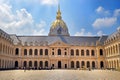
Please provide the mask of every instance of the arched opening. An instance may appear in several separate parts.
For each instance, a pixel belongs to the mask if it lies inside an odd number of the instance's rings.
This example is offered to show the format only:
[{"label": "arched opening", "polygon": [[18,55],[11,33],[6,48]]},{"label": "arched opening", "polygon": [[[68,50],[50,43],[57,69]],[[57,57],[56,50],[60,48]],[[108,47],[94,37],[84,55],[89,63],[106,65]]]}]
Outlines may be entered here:
[{"label": "arched opening", "polygon": [[87,68],[90,68],[90,63],[91,62],[87,61]]},{"label": "arched opening", "polygon": [[43,55],[43,49],[40,49],[40,55]]},{"label": "arched opening", "polygon": [[83,60],[81,63],[82,68],[86,67],[85,66],[85,62]]},{"label": "arched opening", "polygon": [[76,63],[76,68],[80,68],[80,64],[78,60]]},{"label": "arched opening", "polygon": [[62,29],[60,27],[57,31],[58,34],[61,34]]},{"label": "arched opening", "polygon": [[37,56],[38,54],[38,50],[36,48],[34,51],[34,55]]},{"label": "arched opening", "polygon": [[27,54],[27,49],[24,49],[24,56],[28,55]]},{"label": "arched opening", "polygon": [[45,61],[45,67],[48,67],[48,61]]},{"label": "arched opening", "polygon": [[35,62],[34,60],[34,67],[37,68],[37,64],[38,65],[36,60]]},{"label": "arched opening", "polygon": [[19,67],[18,66],[18,61],[15,61],[15,68]]},{"label": "arched opening", "polygon": [[48,49],[45,49],[45,55],[48,55]]},{"label": "arched opening", "polygon": [[71,68],[74,68],[74,61],[71,61]]},{"label": "arched opening", "polygon": [[40,67],[43,68],[43,63],[44,62],[40,61]]},{"label": "arched opening", "polygon": [[76,56],[79,56],[79,50],[77,48],[76,52]]},{"label": "arched opening", "polygon": [[94,56],[95,56],[95,54],[94,50],[91,50],[91,55]]},{"label": "arched opening", "polygon": [[84,56],[84,50],[81,50],[81,56]]},{"label": "arched opening", "polygon": [[19,49],[17,47],[15,50],[15,55],[19,55]]},{"label": "arched opening", "polygon": [[29,67],[32,67],[32,61],[29,61]]},{"label": "arched opening", "polygon": [[29,50],[29,55],[32,55],[32,49]]},{"label": "arched opening", "polygon": [[23,66],[26,67],[27,67],[27,61],[24,61]]},{"label": "arched opening", "polygon": [[74,51],[75,50],[71,49],[71,56],[74,56]]},{"label": "arched opening", "polygon": [[61,68],[61,61],[58,61],[58,68]]},{"label": "arched opening", "polygon": [[103,51],[104,50],[100,49],[100,56],[103,56]]},{"label": "arched opening", "polygon": [[92,66],[93,70],[95,67],[95,63],[96,62],[92,61]]},{"label": "arched opening", "polygon": [[104,68],[104,62],[102,60],[100,63],[100,68]]},{"label": "arched opening", "polygon": [[58,49],[58,55],[61,55],[61,49]]},{"label": "arched opening", "polygon": [[86,50],[86,56],[89,56],[89,50]]}]

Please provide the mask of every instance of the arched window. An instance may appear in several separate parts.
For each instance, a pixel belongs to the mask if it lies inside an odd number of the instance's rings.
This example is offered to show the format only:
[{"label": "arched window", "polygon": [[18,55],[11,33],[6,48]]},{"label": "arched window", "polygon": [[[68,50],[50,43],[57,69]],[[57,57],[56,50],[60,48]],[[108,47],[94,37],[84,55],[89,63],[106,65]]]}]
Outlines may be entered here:
[{"label": "arched window", "polygon": [[43,55],[43,49],[40,49],[40,55]]},{"label": "arched window", "polygon": [[103,56],[103,51],[104,50],[100,49],[100,56]]},{"label": "arched window", "polygon": [[84,56],[84,50],[81,50],[81,56]]},{"label": "arched window", "polygon": [[15,50],[15,55],[19,55],[19,49],[17,47]]},{"label": "arched window", "polygon": [[34,67],[37,68],[37,64],[38,65],[36,60],[35,62],[34,60]]},{"label": "arched window", "polygon": [[29,67],[32,67],[32,61],[29,61]]},{"label": "arched window", "polygon": [[48,49],[45,49],[45,55],[48,55]]},{"label": "arched window", "polygon": [[91,50],[91,55],[94,56],[95,56],[95,54],[94,50]]},{"label": "arched window", "polygon": [[38,50],[36,48],[34,51],[34,55],[37,56],[38,54]]},{"label": "arched window", "polygon": [[74,61],[71,61],[71,68],[74,68]]},{"label": "arched window", "polygon": [[18,67],[18,61],[15,61],[15,68]]},{"label": "arched window", "polygon": [[86,56],[89,56],[89,50],[86,50]]},{"label": "arched window", "polygon": [[79,56],[79,50],[77,48],[76,52],[76,56]]},{"label": "arched window", "polygon": [[24,61],[23,66],[26,67],[27,67],[27,61]]},{"label": "arched window", "polygon": [[80,68],[80,64],[78,60],[76,63],[76,68]]},{"label": "arched window", "polygon": [[39,64],[42,69],[43,67],[43,63],[44,62],[40,61],[40,64]]},{"label": "arched window", "polygon": [[32,55],[32,49],[29,50],[29,55]]},{"label": "arched window", "polygon": [[87,62],[87,68],[91,67],[90,66],[90,62],[88,60]]},{"label": "arched window", "polygon": [[74,51],[75,50],[71,49],[71,56],[74,56]]},{"label": "arched window", "polygon": [[95,67],[95,63],[96,62],[92,61],[92,66],[93,70]]},{"label": "arched window", "polygon": [[58,55],[61,55],[61,49],[58,49]]},{"label": "arched window", "polygon": [[48,61],[45,61],[45,67],[48,67]]},{"label": "arched window", "polygon": [[60,27],[57,31],[58,34],[61,34],[61,29]]},{"label": "arched window", "polygon": [[100,68],[104,68],[104,62],[102,61],[100,61]]},{"label": "arched window", "polygon": [[83,60],[81,63],[82,68],[86,67],[85,66],[85,62]]},{"label": "arched window", "polygon": [[24,49],[24,56],[28,55],[27,54],[27,49]]},{"label": "arched window", "polygon": [[67,55],[67,52],[65,52],[65,55]]}]

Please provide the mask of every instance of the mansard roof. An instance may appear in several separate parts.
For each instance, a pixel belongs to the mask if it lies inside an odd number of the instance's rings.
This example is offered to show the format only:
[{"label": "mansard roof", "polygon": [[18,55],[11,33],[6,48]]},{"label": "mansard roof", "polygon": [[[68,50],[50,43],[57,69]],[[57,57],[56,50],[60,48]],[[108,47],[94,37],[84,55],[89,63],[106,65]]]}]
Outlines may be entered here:
[{"label": "mansard roof", "polygon": [[96,42],[99,41],[101,43],[102,43],[106,40],[107,36],[101,36],[103,37],[95,36],[90,36],[92,37],[88,36],[21,36],[11,35],[11,38],[15,39],[14,40],[14,44],[17,44],[18,42],[18,44],[30,46],[30,45],[34,46],[39,45],[37,46],[49,45],[54,43],[58,41],[64,42],[64,43],[75,46],[86,46],[84,45],[89,46],[96,46]]},{"label": "mansard roof", "polygon": [[0,30],[0,36],[9,41],[12,42],[12,38],[11,40],[10,35],[1,29]]}]

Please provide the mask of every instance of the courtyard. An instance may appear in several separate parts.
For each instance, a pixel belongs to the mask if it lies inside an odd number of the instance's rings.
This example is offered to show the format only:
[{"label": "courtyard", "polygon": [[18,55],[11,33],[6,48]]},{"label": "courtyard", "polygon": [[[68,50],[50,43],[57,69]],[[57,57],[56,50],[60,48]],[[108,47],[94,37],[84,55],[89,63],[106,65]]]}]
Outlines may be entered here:
[{"label": "courtyard", "polygon": [[120,72],[116,71],[108,70],[94,70],[90,71],[86,70],[61,70],[57,69],[59,70],[25,70],[27,71],[21,70],[14,70],[0,71],[0,80],[120,80]]}]

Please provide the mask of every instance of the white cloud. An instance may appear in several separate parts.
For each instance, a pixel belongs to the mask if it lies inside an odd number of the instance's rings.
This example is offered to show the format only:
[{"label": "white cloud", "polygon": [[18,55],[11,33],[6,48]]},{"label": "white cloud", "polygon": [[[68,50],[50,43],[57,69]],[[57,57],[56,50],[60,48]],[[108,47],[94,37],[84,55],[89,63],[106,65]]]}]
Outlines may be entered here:
[{"label": "white cloud", "polygon": [[41,19],[40,23],[35,23],[32,16],[25,8],[18,10],[17,9],[14,13],[12,7],[13,6],[3,3],[3,5],[0,1],[1,6],[0,4],[0,28],[7,32],[7,33],[14,34],[25,35],[29,35],[37,33],[40,33],[42,36],[42,34],[44,35],[47,33],[44,31],[45,25],[46,27],[46,22],[42,20]]},{"label": "white cloud", "polygon": [[106,10],[101,6],[99,6],[96,10],[97,13],[104,15],[109,15],[111,13],[107,10]]},{"label": "white cloud", "polygon": [[98,36],[102,36],[103,34],[103,32],[102,31],[98,31],[97,34]]},{"label": "white cloud", "polygon": [[120,9],[116,9],[114,12],[114,16],[118,17],[119,15],[120,17]]},{"label": "white cloud", "polygon": [[87,31],[83,28],[79,31],[81,32],[77,32],[76,31],[75,36],[92,36],[92,33],[90,32],[85,32]]},{"label": "white cloud", "polygon": [[100,18],[96,19],[92,25],[94,26],[92,27],[99,28],[104,27],[108,27],[112,26],[116,23],[117,19],[116,17],[112,17],[108,18],[107,17],[105,18]]},{"label": "white cloud", "polygon": [[41,4],[46,5],[57,5],[59,2],[59,0],[40,0]]}]

